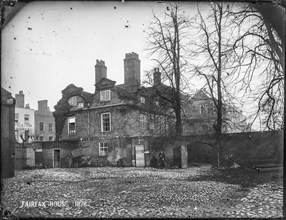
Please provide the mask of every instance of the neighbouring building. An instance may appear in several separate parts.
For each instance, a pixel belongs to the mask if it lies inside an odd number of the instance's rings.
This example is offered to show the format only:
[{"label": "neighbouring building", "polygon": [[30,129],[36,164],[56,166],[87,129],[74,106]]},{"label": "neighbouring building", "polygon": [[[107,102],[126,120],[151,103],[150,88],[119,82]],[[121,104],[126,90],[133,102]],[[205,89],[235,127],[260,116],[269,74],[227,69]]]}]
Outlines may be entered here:
[{"label": "neighbouring building", "polygon": [[[186,115],[187,127],[189,128],[184,130],[187,135],[192,134],[210,134],[215,133],[214,124],[217,117],[216,108],[214,104],[213,100],[209,94],[204,89],[200,89],[192,96],[188,102],[188,106],[186,109]],[[243,132],[247,131],[248,127],[246,121],[246,117],[242,113],[241,109],[223,103],[222,112],[222,121],[223,119],[222,128],[222,132],[225,133]]]},{"label": "neighbouring building", "polygon": [[15,152],[14,148],[15,142],[14,124],[15,110],[15,99],[12,97],[10,92],[1,87],[1,178],[15,177],[14,176],[14,162],[15,156],[14,158]]},{"label": "neighbouring building", "polygon": [[44,141],[54,141],[55,139],[55,121],[53,115],[48,106],[48,101],[46,100],[41,100],[39,101],[38,102],[38,108],[35,112],[35,140]]},{"label": "neighbouring building", "polygon": [[31,109],[27,103],[25,107],[25,97],[23,91],[20,91],[19,94],[14,95],[16,99],[15,112],[15,120],[14,118],[15,124],[15,137],[17,142],[20,143],[27,142],[29,143],[33,141],[35,133],[35,110]]}]

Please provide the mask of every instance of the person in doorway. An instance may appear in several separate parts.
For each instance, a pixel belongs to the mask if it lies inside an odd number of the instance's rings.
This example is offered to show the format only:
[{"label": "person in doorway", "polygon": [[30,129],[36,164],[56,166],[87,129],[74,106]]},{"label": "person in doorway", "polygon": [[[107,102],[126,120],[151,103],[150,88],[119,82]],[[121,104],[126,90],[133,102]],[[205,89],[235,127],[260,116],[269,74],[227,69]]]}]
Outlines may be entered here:
[{"label": "person in doorway", "polygon": [[157,165],[158,161],[155,155],[154,154],[150,161],[150,166],[154,168],[157,168]]},{"label": "person in doorway", "polygon": [[159,154],[159,168],[165,168],[166,166],[165,159],[165,155],[163,151],[162,150]]}]

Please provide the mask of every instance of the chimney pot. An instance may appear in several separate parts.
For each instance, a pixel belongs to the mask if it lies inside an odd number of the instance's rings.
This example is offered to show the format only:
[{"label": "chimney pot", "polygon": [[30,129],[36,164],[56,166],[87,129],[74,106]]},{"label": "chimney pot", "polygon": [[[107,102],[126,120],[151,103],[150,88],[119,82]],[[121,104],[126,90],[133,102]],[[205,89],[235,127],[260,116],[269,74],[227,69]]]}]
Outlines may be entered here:
[{"label": "chimney pot", "polygon": [[156,87],[161,84],[161,74],[159,70],[159,68],[154,68],[153,79],[153,85]]},{"label": "chimney pot", "polygon": [[95,71],[95,84],[96,84],[103,78],[107,78],[107,67],[105,65],[105,61],[101,60],[96,59],[98,60],[96,60]]}]

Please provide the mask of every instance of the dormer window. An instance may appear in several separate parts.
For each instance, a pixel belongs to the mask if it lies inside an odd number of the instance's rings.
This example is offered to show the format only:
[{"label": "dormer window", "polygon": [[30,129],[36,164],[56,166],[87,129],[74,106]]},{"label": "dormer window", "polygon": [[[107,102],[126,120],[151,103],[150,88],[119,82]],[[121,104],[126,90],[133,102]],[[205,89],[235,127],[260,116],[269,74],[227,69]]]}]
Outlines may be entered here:
[{"label": "dormer window", "polygon": [[144,97],[140,97],[140,103],[146,104],[145,103],[145,98]]},{"label": "dormer window", "polygon": [[106,101],[110,101],[111,100],[110,91],[111,90],[106,90],[104,91],[100,91],[100,100],[101,102]]},{"label": "dormer window", "polygon": [[81,107],[82,104],[83,106],[83,98],[80,96],[72,96],[72,97],[68,99],[68,101],[69,105],[73,107],[77,106],[79,108],[83,108],[84,106]]},{"label": "dormer window", "polygon": [[78,97],[74,96],[70,98],[69,99],[68,101],[69,105],[74,106],[78,105],[77,104],[77,98]]}]

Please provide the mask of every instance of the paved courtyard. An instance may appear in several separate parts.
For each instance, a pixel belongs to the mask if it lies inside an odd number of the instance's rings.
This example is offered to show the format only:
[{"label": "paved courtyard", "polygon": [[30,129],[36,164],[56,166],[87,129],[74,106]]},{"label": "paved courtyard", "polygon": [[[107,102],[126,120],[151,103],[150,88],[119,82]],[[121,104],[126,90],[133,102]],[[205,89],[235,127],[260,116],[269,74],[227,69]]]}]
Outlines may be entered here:
[{"label": "paved courtyard", "polygon": [[166,170],[147,168],[73,168],[67,169],[61,168],[17,171],[16,177],[3,180],[2,205],[11,212],[10,216],[31,217],[123,217],[243,217],[282,217],[283,192],[282,181],[277,175],[256,172],[251,170],[233,169],[219,171],[213,169],[208,165],[197,167],[191,167],[187,169],[170,169]]}]

